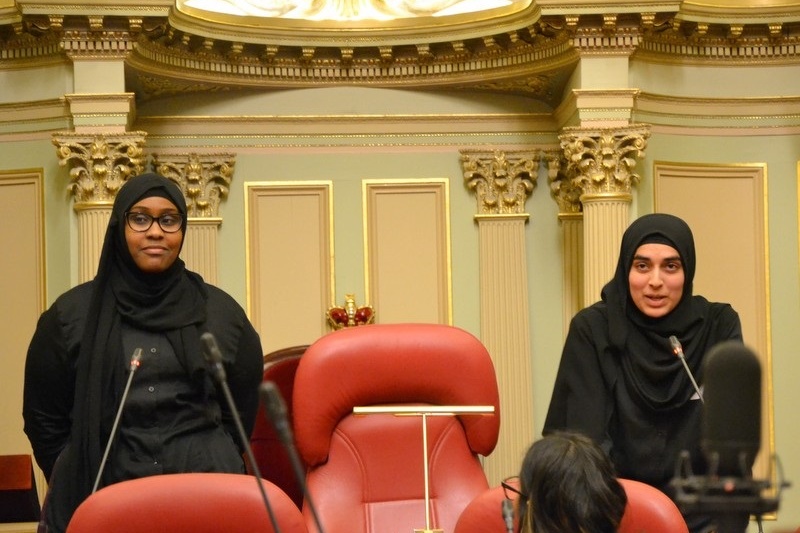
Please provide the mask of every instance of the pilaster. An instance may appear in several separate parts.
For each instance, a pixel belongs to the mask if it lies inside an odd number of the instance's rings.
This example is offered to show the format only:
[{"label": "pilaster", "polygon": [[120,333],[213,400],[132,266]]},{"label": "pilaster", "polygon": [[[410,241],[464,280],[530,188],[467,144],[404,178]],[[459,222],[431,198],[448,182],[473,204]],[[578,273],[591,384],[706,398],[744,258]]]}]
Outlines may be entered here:
[{"label": "pilaster", "polygon": [[520,460],[533,438],[533,392],[530,345],[528,290],[528,270],[525,240],[525,224],[529,217],[525,210],[525,203],[536,185],[541,154],[537,151],[515,152],[484,152],[462,151],[462,170],[467,187],[475,192],[477,200],[477,220],[479,232],[480,303],[481,339],[492,356],[497,376],[500,393],[500,411],[503,420],[497,450],[485,461],[484,468],[491,483],[496,484],[510,473],[518,470]]},{"label": "pilaster", "polygon": [[602,287],[613,275],[622,235],[629,224],[632,187],[640,181],[640,177],[634,171],[637,161],[643,156],[649,134],[649,127],[644,124],[625,128],[604,129],[566,128],[559,137],[565,162],[563,183],[568,182],[567,188],[574,198],[573,188],[579,190],[583,216],[584,267],[583,290],[584,306],[588,306],[599,298]]},{"label": "pilaster", "polygon": [[563,297],[562,314],[563,333],[565,338],[572,317],[583,307],[583,273],[584,267],[583,253],[584,249],[583,240],[583,214],[580,200],[581,190],[561,172],[561,154],[557,152],[549,152],[545,155],[548,167],[548,179],[551,195],[559,207],[558,217],[561,230],[562,256],[562,293]]},{"label": "pilaster", "polygon": [[99,134],[90,135],[70,132],[61,132],[53,135],[52,142],[56,147],[60,165],[69,167],[70,182],[67,188],[72,197],[78,219],[79,283],[93,279],[96,272],[106,228],[117,191],[128,178],[142,172],[145,165],[143,150],[146,133],[138,132]]},{"label": "pilaster", "polygon": [[188,225],[182,252],[182,257],[188,268],[200,274],[208,283],[217,284],[219,276],[219,243],[218,230],[222,223],[220,212],[221,202],[228,197],[230,185],[233,178],[235,155],[230,153],[200,155],[196,153],[153,153],[153,166],[156,172],[174,181],[181,188],[187,201]]}]

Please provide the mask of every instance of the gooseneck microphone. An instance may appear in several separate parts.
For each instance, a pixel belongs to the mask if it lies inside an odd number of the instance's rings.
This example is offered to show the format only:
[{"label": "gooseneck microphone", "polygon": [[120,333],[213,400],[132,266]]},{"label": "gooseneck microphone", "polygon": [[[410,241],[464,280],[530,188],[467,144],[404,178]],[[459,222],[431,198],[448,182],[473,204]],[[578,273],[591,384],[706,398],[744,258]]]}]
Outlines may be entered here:
[{"label": "gooseneck microphone", "polygon": [[107,443],[92,490],[92,494],[97,491],[113,442],[132,381],[134,373],[139,367],[141,363],[142,352],[142,348],[136,348],[130,360],[129,373],[128,377],[112,427]]},{"label": "gooseneck microphone", "polygon": [[235,423],[239,437],[243,444],[266,509],[273,529],[275,533],[281,533],[278,524],[264,487],[261,475],[237,408],[228,384],[222,356],[215,338],[211,332],[204,332],[200,338],[204,348],[204,356],[210,368],[210,372],[221,388],[227,404]]},{"label": "gooseneck microphone", "polygon": [[275,383],[271,381],[265,381],[260,385],[259,392],[267,417],[271,422],[289,457],[296,480],[305,498],[305,502],[311,513],[319,533],[323,533],[323,528],[305,481],[305,473],[296,448],[292,431],[288,418],[286,405]]},{"label": "gooseneck microphone", "polygon": [[701,402],[705,403],[704,396],[687,364],[681,344],[675,335],[669,337],[669,340],[672,346],[674,354],[679,358]]}]

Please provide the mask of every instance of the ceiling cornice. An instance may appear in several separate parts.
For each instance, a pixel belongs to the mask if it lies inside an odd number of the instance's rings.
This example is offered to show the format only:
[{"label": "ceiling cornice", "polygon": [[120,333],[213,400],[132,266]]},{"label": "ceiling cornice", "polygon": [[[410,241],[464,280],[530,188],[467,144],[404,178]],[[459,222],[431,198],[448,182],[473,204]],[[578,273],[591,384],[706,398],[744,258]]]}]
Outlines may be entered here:
[{"label": "ceiling cornice", "polygon": [[[140,98],[199,90],[268,89],[346,85],[401,88],[487,91],[528,96],[554,108],[561,101],[567,80],[582,55],[629,55],[640,60],[666,63],[680,61],[723,64],[742,62],[800,63],[800,20],[792,5],[775,6],[776,19],[741,22],[699,22],[672,2],[655,1],[578,3],[547,0],[511,13],[499,13],[495,20],[484,14],[473,19],[458,17],[451,26],[436,20],[436,32],[422,22],[418,27],[394,26],[383,31],[368,29],[332,31],[321,27],[295,28],[296,20],[282,28],[267,25],[261,33],[254,28],[238,33],[220,22],[188,18],[174,9],[171,0],[108,1],[100,0],[78,4],[52,0],[46,3],[20,0],[13,9],[0,4],[0,68],[25,68],[37,60],[124,58],[128,67],[129,81]],[[706,14],[720,7],[706,7]]]}]

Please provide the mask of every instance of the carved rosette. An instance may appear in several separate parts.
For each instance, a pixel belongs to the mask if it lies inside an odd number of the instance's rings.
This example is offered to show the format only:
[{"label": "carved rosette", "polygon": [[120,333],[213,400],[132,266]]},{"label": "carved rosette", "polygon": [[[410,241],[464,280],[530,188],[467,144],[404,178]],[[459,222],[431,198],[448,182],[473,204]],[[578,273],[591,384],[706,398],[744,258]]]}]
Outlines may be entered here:
[{"label": "carved rosette", "polygon": [[53,135],[52,142],[56,146],[60,166],[70,166],[70,182],[68,187],[77,207],[84,205],[112,204],[117,192],[127,179],[142,172],[145,162],[143,151],[146,132],[134,132],[88,135],[63,132]]},{"label": "carved rosette", "polygon": [[235,155],[230,153],[201,155],[194,153],[187,154],[153,154],[153,166],[156,172],[176,182],[182,190],[187,202],[188,217],[196,218],[214,218],[219,217],[220,202],[228,196],[235,165]]},{"label": "carved rosette", "polygon": [[481,152],[461,151],[461,159],[464,179],[468,188],[476,192],[478,203],[478,214],[483,215],[518,214],[525,213],[525,203],[535,187],[537,179],[541,154],[539,151],[505,151]]},{"label": "carved rosette", "polygon": [[638,160],[643,156],[650,133],[649,126],[641,125],[634,127],[595,130],[580,128],[566,128],[559,137],[564,158],[566,161],[565,180],[569,180],[570,186],[581,191],[580,197],[619,195],[629,195],[633,186],[640,182],[640,176],[633,172]]}]

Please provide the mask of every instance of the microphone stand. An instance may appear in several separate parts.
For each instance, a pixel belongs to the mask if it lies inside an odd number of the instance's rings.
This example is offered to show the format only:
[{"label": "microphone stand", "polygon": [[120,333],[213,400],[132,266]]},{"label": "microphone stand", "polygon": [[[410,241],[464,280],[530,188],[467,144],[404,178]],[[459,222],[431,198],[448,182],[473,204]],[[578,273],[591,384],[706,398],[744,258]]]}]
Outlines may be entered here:
[{"label": "microphone stand", "polygon": [[295,477],[311,513],[319,533],[323,533],[321,522],[305,481],[305,472],[295,445],[291,427],[288,421],[286,405],[275,383],[271,381],[264,381],[260,387],[260,393],[266,412],[276,431],[289,457]]},{"label": "microphone stand", "polygon": [[131,358],[129,375],[123,393],[110,434],[98,471],[92,490],[92,494],[97,491],[106,463],[118,426],[131,384],[135,372],[141,364],[142,348],[136,348]]},{"label": "microphone stand", "polygon": [[227,404],[235,423],[239,437],[243,444],[261,495],[265,507],[269,516],[272,527],[275,533],[280,533],[280,529],[263,484],[262,478],[251,447],[228,384],[225,369],[222,362],[222,357],[213,334],[206,332],[201,335],[201,340],[205,346],[205,357],[210,366],[212,374],[222,390]]}]

